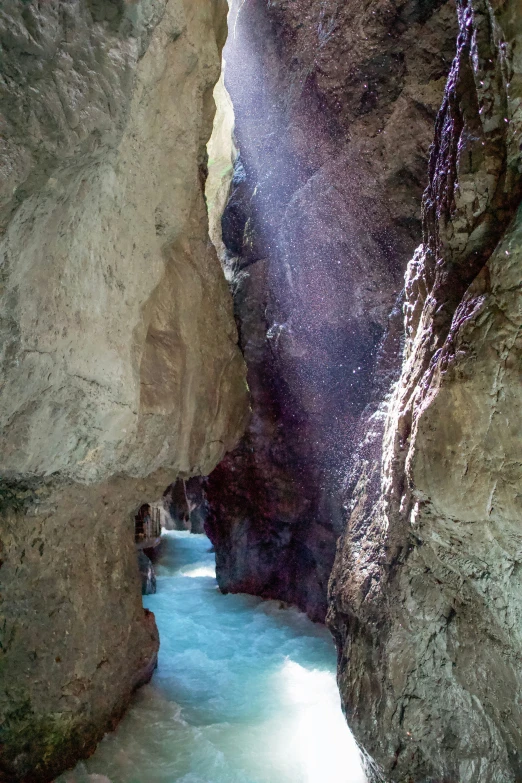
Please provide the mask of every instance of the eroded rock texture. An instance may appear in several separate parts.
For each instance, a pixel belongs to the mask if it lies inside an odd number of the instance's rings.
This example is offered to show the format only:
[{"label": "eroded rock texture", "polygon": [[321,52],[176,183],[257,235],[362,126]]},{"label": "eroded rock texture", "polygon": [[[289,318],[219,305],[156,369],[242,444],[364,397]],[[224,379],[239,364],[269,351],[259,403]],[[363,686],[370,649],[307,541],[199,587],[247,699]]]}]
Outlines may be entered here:
[{"label": "eroded rock texture", "polygon": [[458,0],[460,31],[456,53],[438,120],[423,214],[423,243],[409,265],[406,280],[405,326],[406,340],[402,373],[389,407],[385,430],[382,469],[366,455],[353,475],[349,525],[336,561],[331,584],[331,623],[339,648],[339,682],[349,721],[360,742],[381,763],[389,779],[459,783],[517,783],[522,780],[522,634],[522,566],[520,426],[521,403],[522,155],[522,14],[515,0]]},{"label": "eroded rock texture", "polygon": [[218,581],[223,590],[250,592],[297,603],[315,619],[325,619],[328,580],[334,558],[336,541],[344,526],[341,498],[342,477],[358,445],[361,418],[369,402],[382,398],[392,371],[399,366],[399,333],[390,321],[408,259],[421,238],[419,214],[434,123],[455,48],[457,21],[453,2],[299,0],[280,2],[246,0],[230,26],[233,32],[227,45],[225,81],[234,103],[240,160],[236,163],[232,194],[223,221],[223,235],[234,280],[236,312],[253,400],[253,417],[245,438],[210,477],[207,488],[212,514],[206,527],[216,547]]},{"label": "eroded rock texture", "polygon": [[0,311],[1,543],[0,777],[4,780],[46,780],[88,751],[125,708],[133,688],[151,673],[158,645],[152,616],[143,614],[133,537],[133,513],[144,501],[156,499],[176,475],[207,474],[241,435],[248,409],[244,372],[227,286],[209,237],[203,192],[207,144],[214,112],[212,91],[220,70],[220,50],[226,35],[226,2],[206,0],[197,3],[181,0],[51,0],[41,4],[7,0],[0,7],[1,106],[0,175]]}]

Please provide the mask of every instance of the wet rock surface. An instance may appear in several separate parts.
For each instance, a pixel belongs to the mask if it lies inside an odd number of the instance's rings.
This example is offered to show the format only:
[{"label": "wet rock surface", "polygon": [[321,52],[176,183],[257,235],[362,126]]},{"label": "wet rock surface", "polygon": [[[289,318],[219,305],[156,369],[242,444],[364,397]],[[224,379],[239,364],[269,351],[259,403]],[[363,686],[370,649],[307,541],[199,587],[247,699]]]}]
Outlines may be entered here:
[{"label": "wet rock surface", "polygon": [[419,214],[434,123],[455,48],[457,22],[452,2],[291,2],[266,3],[246,0],[231,26],[235,30],[227,45],[225,82],[234,104],[240,160],[236,162],[232,193],[223,218],[223,240],[228,249],[236,313],[253,402],[253,414],[248,431],[238,448],[226,457],[207,482],[210,513],[206,528],[216,547],[218,583],[225,591],[243,591],[296,603],[317,620],[325,619],[327,588],[337,540],[345,525],[342,498],[344,476],[356,453],[368,404],[378,405],[399,365],[400,329],[391,314],[401,289],[406,265],[421,237]]},{"label": "wet rock surface", "polygon": [[520,153],[522,80],[519,52],[522,42],[522,19],[517,2],[459,1],[460,32],[457,51],[436,126],[435,144],[430,159],[430,180],[423,207],[423,243],[408,266],[404,312],[406,341],[401,376],[387,408],[380,413],[374,447],[384,429],[383,463],[371,458],[371,442],[351,478],[348,527],[337,556],[331,583],[330,623],[339,648],[339,682],[349,722],[360,742],[382,765],[389,780],[440,780],[464,783],[514,783],[522,779],[521,683],[521,608],[520,451],[517,434],[520,428],[520,318],[522,161]]},{"label": "wet rock surface", "polygon": [[214,248],[209,242],[204,194],[206,147],[214,113],[212,91],[220,72],[220,51],[226,36],[226,2],[81,0],[34,3],[6,0],[0,8],[1,105],[0,178],[0,495],[1,585],[0,777],[4,780],[47,781],[90,750],[127,707],[132,690],[152,674],[158,643],[152,615],[142,612],[132,519],[141,505],[160,496],[177,475],[208,473],[242,434],[248,409],[244,364],[237,343],[231,300]]},{"label": "wet rock surface", "polygon": [[141,579],[142,595],[156,594],[156,577],[153,563],[146,553],[139,549],[138,554],[138,565]]},{"label": "wet rock surface", "polygon": [[204,489],[204,481],[199,477],[192,477],[185,482],[186,493],[188,502],[190,527],[191,532],[195,534],[200,534],[204,533],[204,526],[209,514],[209,506]]},{"label": "wet rock surface", "polygon": [[204,525],[209,513],[207,500],[204,489],[204,480],[200,477],[192,477],[188,480],[179,479],[173,484],[169,486],[163,497],[163,504],[166,511],[166,517],[165,528],[172,530],[188,530],[192,533],[199,534],[204,532]]},{"label": "wet rock surface", "polygon": [[185,481],[182,479],[177,479],[177,481],[169,486],[163,496],[163,505],[168,514],[167,519],[166,528],[176,530],[185,530],[190,529],[190,514],[189,503],[186,492]]}]

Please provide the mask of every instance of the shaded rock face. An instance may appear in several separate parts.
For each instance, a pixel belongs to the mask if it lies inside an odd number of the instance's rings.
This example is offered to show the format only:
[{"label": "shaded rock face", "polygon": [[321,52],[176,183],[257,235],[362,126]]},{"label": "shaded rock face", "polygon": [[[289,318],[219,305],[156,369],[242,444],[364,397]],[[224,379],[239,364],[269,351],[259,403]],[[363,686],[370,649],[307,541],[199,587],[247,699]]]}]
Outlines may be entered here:
[{"label": "shaded rock face", "polygon": [[196,535],[204,532],[204,524],[208,514],[208,503],[203,486],[203,480],[199,477],[192,477],[187,480],[179,479],[167,489],[163,497],[163,504],[166,511],[165,529],[188,530]]},{"label": "shaded rock face", "polygon": [[127,479],[112,479],[94,488],[77,484],[31,487],[10,487],[8,499],[6,485],[2,486],[2,512],[1,525],[2,647],[0,689],[1,738],[0,777],[2,781],[49,781],[79,758],[88,755],[105,732],[113,728],[127,706],[134,689],[149,679],[156,664],[159,639],[153,615],[143,610],[131,515],[123,512],[129,502],[135,501],[150,488],[149,482],[135,482],[131,487]]},{"label": "shaded rock face", "polygon": [[209,506],[203,486],[203,480],[199,477],[192,477],[185,482],[186,494],[188,503],[190,528],[191,532],[195,534],[203,534],[205,523],[208,517],[209,511]]},{"label": "shaded rock face", "polygon": [[140,573],[142,595],[156,594],[156,577],[153,562],[143,550],[138,550],[138,565]]},{"label": "shaded rock face", "polygon": [[522,668],[522,535],[520,525],[520,358],[522,243],[521,63],[522,15],[515,1],[458,0],[460,32],[456,55],[437,122],[423,211],[423,243],[408,266],[404,312],[406,340],[401,375],[387,409],[373,429],[384,431],[381,466],[368,458],[354,471],[349,523],[337,557],[331,583],[330,623],[339,648],[339,682],[348,719],[359,741],[382,765],[389,780],[442,780],[457,783],[514,783],[522,780]]},{"label": "shaded rock face", "polygon": [[400,331],[389,320],[402,285],[405,266],[421,238],[419,214],[433,127],[454,51],[457,25],[453,2],[272,2],[246,0],[230,25],[234,32],[227,45],[225,82],[234,104],[240,160],[236,162],[232,193],[223,218],[223,241],[228,248],[241,346],[246,359],[253,406],[251,424],[239,447],[210,476],[207,489],[211,512],[206,528],[216,548],[218,582],[223,590],[249,592],[296,603],[317,620],[325,619],[328,580],[344,519],[341,496],[342,479],[358,445],[360,422],[366,407],[383,396],[398,365]]},{"label": "shaded rock face", "polygon": [[168,514],[166,528],[176,530],[186,530],[190,528],[190,510],[184,480],[179,478],[177,481],[168,487],[163,497],[163,504]]},{"label": "shaded rock face", "polygon": [[1,542],[0,777],[4,780],[47,780],[86,753],[122,713],[134,688],[151,675],[158,643],[152,616],[142,610],[132,520],[141,504],[159,497],[176,476],[208,473],[242,434],[248,410],[245,372],[225,279],[208,236],[204,192],[207,143],[214,113],[212,91],[220,71],[220,51],[226,35],[226,2],[169,0],[50,0],[44,3],[5,0],[0,10],[1,103],[0,180],[0,454]]}]

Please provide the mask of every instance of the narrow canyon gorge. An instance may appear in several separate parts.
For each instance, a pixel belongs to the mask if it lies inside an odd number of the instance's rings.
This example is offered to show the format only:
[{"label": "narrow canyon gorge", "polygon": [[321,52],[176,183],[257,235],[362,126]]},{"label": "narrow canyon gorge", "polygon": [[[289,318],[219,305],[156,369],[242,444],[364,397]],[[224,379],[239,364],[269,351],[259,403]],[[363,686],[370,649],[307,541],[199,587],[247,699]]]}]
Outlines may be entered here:
[{"label": "narrow canyon gorge", "polygon": [[240,783],[522,783],[522,49],[521,0],[229,0],[0,0],[0,782],[6,783]]},{"label": "narrow canyon gorge", "polygon": [[227,285],[208,235],[204,193],[206,147],[215,113],[212,92],[220,73],[221,49],[226,39],[226,2],[74,0],[29,3],[9,0],[0,7],[2,146],[1,177],[2,240],[1,345],[2,502],[0,757],[2,780],[48,780],[89,752],[123,713],[136,686],[151,678],[159,643],[153,615],[143,610],[134,542],[134,514],[143,501],[154,500],[177,475],[208,474],[242,434],[248,412],[248,394]]}]

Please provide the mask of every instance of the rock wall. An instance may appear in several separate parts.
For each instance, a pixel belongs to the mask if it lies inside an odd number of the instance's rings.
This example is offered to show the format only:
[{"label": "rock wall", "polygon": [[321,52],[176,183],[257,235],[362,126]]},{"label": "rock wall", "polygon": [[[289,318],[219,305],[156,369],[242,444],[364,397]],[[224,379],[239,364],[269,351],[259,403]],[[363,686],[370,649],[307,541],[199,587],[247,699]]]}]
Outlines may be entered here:
[{"label": "rock wall", "polygon": [[349,522],[332,575],[330,621],[339,648],[339,683],[349,722],[360,743],[382,764],[387,779],[457,783],[518,783],[522,778],[522,668],[522,534],[520,524],[521,329],[522,229],[522,112],[522,14],[515,0],[458,0],[460,32],[456,54],[438,117],[423,210],[423,243],[408,266],[404,309],[405,347],[401,375],[387,409],[382,463],[370,460],[371,446],[353,474]]},{"label": "rock wall", "polygon": [[344,527],[342,479],[356,452],[367,406],[382,398],[399,363],[400,324],[393,314],[407,262],[420,240],[420,205],[434,123],[455,48],[456,14],[453,2],[324,0],[248,1],[234,5],[227,48],[225,81],[234,105],[240,159],[236,163],[231,197],[223,218],[223,240],[228,250],[236,313],[253,401],[253,416],[245,438],[209,478],[207,490],[212,511],[206,528],[216,548],[218,582],[224,591],[244,591],[297,603],[315,619],[325,619],[327,588],[337,539]]},{"label": "rock wall", "polygon": [[220,51],[226,36],[226,2],[179,0],[50,0],[44,4],[5,0],[0,11],[1,104],[0,177],[0,406],[1,590],[0,780],[45,781],[86,753],[123,712],[134,687],[151,674],[158,646],[153,617],[142,610],[131,514],[145,501],[156,498],[177,475],[207,474],[242,434],[248,411],[245,372],[226,283],[208,234],[203,190],[206,173],[206,145],[212,126],[214,107],[212,91],[220,73]]}]

